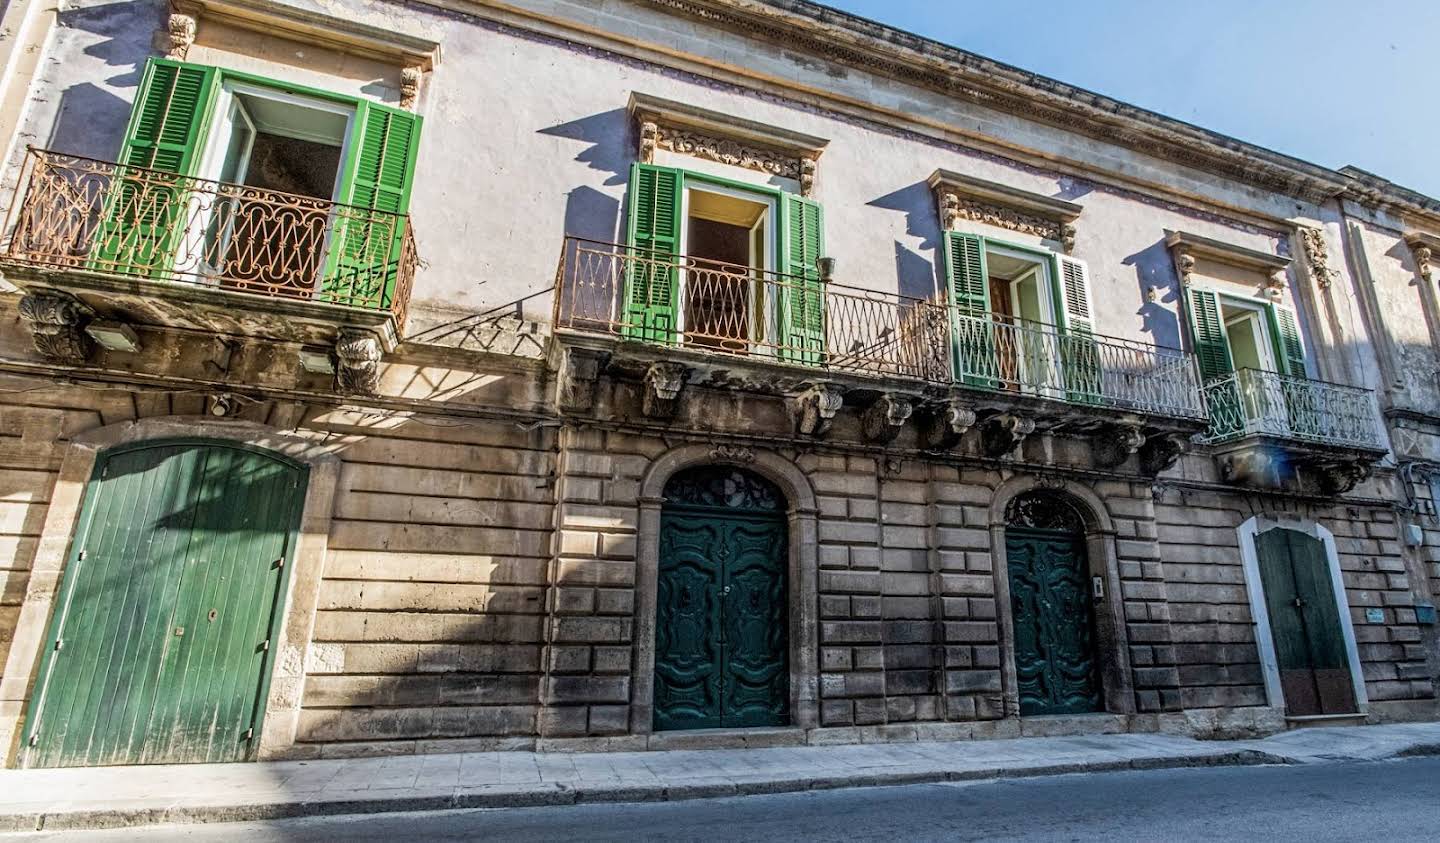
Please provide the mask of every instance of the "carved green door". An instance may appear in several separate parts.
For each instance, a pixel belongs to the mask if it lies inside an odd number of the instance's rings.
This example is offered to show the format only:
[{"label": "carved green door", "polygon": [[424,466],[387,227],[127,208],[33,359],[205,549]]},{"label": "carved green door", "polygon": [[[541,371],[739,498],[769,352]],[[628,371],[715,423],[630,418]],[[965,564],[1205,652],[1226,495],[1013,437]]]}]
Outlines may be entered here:
[{"label": "carved green door", "polygon": [[284,585],[285,559],[292,557],[306,470],[282,458],[231,444],[168,440],[116,449],[101,455],[87,493],[56,606],[36,688],[25,725],[26,767],[236,761],[254,758]]},{"label": "carved green door", "polygon": [[1358,708],[1327,556],[1323,543],[1317,538],[1295,530],[1276,528],[1262,533],[1254,540],[1287,715],[1296,716],[1355,713]]},{"label": "carved green door", "polygon": [[1021,715],[1090,713],[1101,710],[1101,687],[1095,650],[1094,623],[1082,536],[1067,532],[1008,528],[1005,534],[1015,649],[1015,662]]},{"label": "carved green door", "polygon": [[657,593],[654,724],[657,730],[784,725],[788,720],[788,639],[786,601],[786,527],[772,486],[746,472],[706,469],[678,476],[666,488],[667,503],[662,515]]}]

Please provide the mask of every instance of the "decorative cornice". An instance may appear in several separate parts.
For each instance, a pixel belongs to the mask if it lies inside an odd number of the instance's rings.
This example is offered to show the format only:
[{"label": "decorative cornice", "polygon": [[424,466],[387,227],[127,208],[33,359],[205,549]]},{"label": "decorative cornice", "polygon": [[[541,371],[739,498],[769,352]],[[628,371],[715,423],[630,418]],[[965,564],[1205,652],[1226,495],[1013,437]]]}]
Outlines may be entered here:
[{"label": "decorative cornice", "polygon": [[989,181],[938,168],[927,180],[937,199],[943,229],[951,230],[957,220],[969,220],[1058,242],[1068,254],[1073,250],[1076,233],[1074,223],[1084,209],[1081,205],[1031,192],[1002,183]]},{"label": "decorative cornice", "polygon": [[330,48],[338,51],[381,60],[403,67],[417,67],[427,72],[440,62],[441,48],[438,42],[321,11],[311,11],[277,0],[172,0],[172,8],[178,14],[191,16],[202,24],[212,21]]}]

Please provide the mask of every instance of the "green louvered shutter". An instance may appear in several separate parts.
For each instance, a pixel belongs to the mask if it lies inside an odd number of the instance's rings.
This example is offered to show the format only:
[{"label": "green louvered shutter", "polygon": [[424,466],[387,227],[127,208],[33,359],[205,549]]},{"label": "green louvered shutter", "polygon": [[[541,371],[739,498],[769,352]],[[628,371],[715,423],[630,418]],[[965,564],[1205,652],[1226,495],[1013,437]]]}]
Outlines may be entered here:
[{"label": "green louvered shutter", "polygon": [[820,277],[817,261],[823,254],[823,211],[818,203],[794,194],[784,194],[782,201],[782,269],[787,274],[780,298],[781,354],[784,359],[810,365],[822,364],[825,358],[826,312],[824,283]]},{"label": "green louvered shutter", "polygon": [[91,256],[91,268],[154,277],[166,272],[173,264],[185,223],[186,196],[181,179],[172,180],[159,173],[148,173],[127,169],[133,167],[186,176],[194,176],[216,88],[216,68],[153,58],[146,64],[117,161],[116,175],[109,188]]},{"label": "green louvered shutter", "polygon": [[1306,357],[1295,311],[1287,307],[1272,304],[1270,308],[1272,324],[1276,334],[1278,368],[1280,372],[1297,378],[1307,378]]},{"label": "green louvered shutter", "polygon": [[1058,274],[1062,324],[1061,355],[1068,400],[1085,403],[1098,403],[1103,395],[1103,372],[1100,356],[1100,349],[1094,337],[1094,319],[1087,264],[1083,261],[1057,254]]},{"label": "green louvered shutter", "polygon": [[1198,362],[1202,383],[1206,384],[1205,392],[1211,418],[1211,434],[1218,436],[1233,434],[1243,428],[1244,423],[1238,390],[1233,380],[1217,386],[1210,386],[1211,382],[1227,378],[1235,372],[1221,315],[1218,295],[1212,291],[1192,288],[1189,294],[1189,311],[1193,350]]},{"label": "green louvered shutter", "polygon": [[412,113],[365,101],[358,102],[337,201],[330,252],[320,290],[321,300],[373,309],[394,307],[393,297],[408,223],[408,208],[422,120]]},{"label": "green louvered shutter", "polygon": [[1314,393],[1303,383],[1308,377],[1305,351],[1295,310],[1272,303],[1268,309],[1277,355],[1277,369],[1280,373],[1303,382],[1297,383],[1293,381],[1284,382],[1281,389],[1285,402],[1287,419],[1291,432],[1297,435],[1318,434],[1322,430],[1324,408],[1318,405]]},{"label": "green louvered shutter", "polygon": [[990,309],[988,274],[986,266],[984,239],[976,235],[945,232],[942,258],[946,279],[954,342],[955,372],[960,381],[968,385],[993,388],[998,386],[998,367]]},{"label": "green louvered shutter", "polygon": [[647,164],[635,163],[630,175],[628,243],[630,251],[625,280],[622,334],[629,338],[669,344],[677,342],[678,274],[679,245],[681,226],[681,201],[684,179],[684,171]]}]

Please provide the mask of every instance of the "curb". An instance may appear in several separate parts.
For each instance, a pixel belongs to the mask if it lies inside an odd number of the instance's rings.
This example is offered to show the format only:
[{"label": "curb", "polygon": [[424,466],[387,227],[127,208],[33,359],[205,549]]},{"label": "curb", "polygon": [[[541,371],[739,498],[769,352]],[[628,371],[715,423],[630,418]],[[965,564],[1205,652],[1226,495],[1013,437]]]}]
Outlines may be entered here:
[{"label": "curb", "polygon": [[[662,802],[838,789],[1026,778],[1089,772],[1278,764],[1291,763],[1286,757],[1251,749],[1192,756],[1167,756],[1087,763],[1083,762],[996,769],[879,772],[819,777],[772,778],[748,780],[693,781],[685,784],[569,787],[565,785],[518,786],[492,785],[454,792],[370,799],[344,799],[242,804],[125,808],[0,814],[0,832],[22,832],[113,829],[165,824],[192,824],[261,821],[308,817],[434,811],[536,807],[582,804]],[[1440,745],[1415,749],[1431,749],[1440,755]]]}]

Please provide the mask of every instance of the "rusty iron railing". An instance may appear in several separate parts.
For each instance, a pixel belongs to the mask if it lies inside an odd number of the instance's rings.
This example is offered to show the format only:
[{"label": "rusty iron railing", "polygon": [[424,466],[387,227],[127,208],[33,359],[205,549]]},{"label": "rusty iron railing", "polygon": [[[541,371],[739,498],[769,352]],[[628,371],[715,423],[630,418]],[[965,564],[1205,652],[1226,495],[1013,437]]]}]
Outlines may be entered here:
[{"label": "rusty iron railing", "polygon": [[203,285],[274,297],[317,301],[391,313],[402,325],[418,259],[408,216],[310,197],[34,149],[28,154],[6,227],[11,236],[0,248],[4,258],[36,265]]},{"label": "rusty iron railing", "polygon": [[1203,439],[1213,444],[1256,435],[1312,442],[1337,447],[1384,451],[1380,420],[1372,390],[1253,369],[1240,369],[1228,375],[1208,380],[1205,389],[1212,424]]},{"label": "rusty iron railing", "polygon": [[[943,305],[889,293],[869,291],[804,277],[571,237],[567,239],[557,274],[554,320],[557,327],[604,333],[659,344],[744,355],[830,370],[948,382],[950,369],[948,320]],[[651,300],[637,304],[626,300],[626,288],[644,288],[633,295]]]}]

